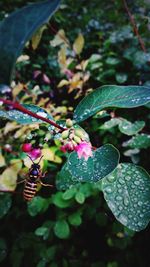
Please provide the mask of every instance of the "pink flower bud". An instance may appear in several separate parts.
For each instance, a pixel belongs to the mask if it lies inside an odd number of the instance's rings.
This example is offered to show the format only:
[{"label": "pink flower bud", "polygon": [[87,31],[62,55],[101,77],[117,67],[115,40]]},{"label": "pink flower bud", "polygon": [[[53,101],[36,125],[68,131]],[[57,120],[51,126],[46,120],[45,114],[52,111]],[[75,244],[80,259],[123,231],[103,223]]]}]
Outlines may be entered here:
[{"label": "pink flower bud", "polygon": [[39,148],[35,148],[31,150],[28,154],[32,159],[33,160],[35,160],[40,157],[42,153],[41,154],[41,149]]},{"label": "pink flower bud", "polygon": [[60,147],[60,150],[65,153],[65,152],[69,151],[73,151],[75,148],[75,147],[71,142],[69,143],[68,143]]},{"label": "pink flower bud", "polygon": [[32,149],[32,144],[30,143],[24,143],[22,146],[22,151],[25,152],[30,152]]},{"label": "pink flower bud", "polygon": [[41,73],[41,71],[39,70],[35,70],[33,73],[33,78],[36,79]]},{"label": "pink flower bud", "polygon": [[49,77],[45,74],[43,74],[42,78],[43,80],[46,84],[50,84],[51,83]]},{"label": "pink flower bud", "polygon": [[86,141],[82,142],[78,145],[75,147],[75,149],[77,152],[79,159],[83,157],[85,160],[89,160],[87,159],[92,156],[92,147],[90,142],[84,142]]}]

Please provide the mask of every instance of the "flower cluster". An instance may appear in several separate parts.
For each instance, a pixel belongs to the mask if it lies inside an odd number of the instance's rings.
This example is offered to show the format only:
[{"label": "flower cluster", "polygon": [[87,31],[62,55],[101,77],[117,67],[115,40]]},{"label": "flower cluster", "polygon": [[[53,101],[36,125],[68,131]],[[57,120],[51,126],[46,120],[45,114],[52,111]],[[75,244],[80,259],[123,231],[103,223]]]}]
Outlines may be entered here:
[{"label": "flower cluster", "polygon": [[85,132],[82,130],[78,128],[76,129],[72,127],[73,125],[72,121],[69,118],[66,122],[66,127],[67,125],[68,129],[62,132],[61,137],[62,137],[61,140],[62,144],[61,149],[63,152],[74,151],[76,151],[78,155],[79,158],[84,158],[85,160],[89,160],[87,159],[92,156],[92,147],[91,143],[87,140],[87,136]]},{"label": "flower cluster", "polygon": [[39,148],[33,148],[31,143],[24,143],[22,146],[22,151],[28,154],[32,159],[33,160],[35,160],[41,156],[41,149]]}]

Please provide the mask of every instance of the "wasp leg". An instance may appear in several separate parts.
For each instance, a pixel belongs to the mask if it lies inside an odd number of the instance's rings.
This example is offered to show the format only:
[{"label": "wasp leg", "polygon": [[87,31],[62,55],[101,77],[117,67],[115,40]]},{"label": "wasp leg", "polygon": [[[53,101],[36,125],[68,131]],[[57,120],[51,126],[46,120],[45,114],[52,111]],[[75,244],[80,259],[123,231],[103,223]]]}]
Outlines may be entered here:
[{"label": "wasp leg", "polygon": [[47,172],[42,173],[41,171],[39,174],[40,179],[45,177],[45,176]]},{"label": "wasp leg", "polygon": [[47,184],[42,183],[44,182],[39,181],[39,183],[43,186],[49,187],[53,187],[53,185]]},{"label": "wasp leg", "polygon": [[24,183],[26,180],[27,179],[24,179],[18,182],[16,183],[19,184]]}]

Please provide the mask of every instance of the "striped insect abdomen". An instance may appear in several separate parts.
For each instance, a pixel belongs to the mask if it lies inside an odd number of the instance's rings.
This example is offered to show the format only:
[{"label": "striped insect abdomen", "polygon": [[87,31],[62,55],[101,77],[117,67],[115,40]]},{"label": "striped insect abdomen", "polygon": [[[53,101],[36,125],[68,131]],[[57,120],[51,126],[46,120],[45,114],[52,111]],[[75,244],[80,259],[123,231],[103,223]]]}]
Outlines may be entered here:
[{"label": "striped insect abdomen", "polygon": [[35,196],[37,189],[37,181],[31,181],[30,179],[26,181],[25,184],[24,190],[23,192],[23,196],[26,201],[31,201],[34,196]]}]

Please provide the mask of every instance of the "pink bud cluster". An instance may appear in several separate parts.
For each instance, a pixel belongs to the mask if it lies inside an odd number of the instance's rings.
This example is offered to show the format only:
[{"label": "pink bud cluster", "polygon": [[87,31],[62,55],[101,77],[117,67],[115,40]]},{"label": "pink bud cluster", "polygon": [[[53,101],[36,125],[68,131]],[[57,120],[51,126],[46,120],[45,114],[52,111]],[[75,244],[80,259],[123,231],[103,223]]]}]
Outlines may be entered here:
[{"label": "pink bud cluster", "polygon": [[71,122],[69,119],[69,123],[66,123],[66,126],[70,125],[70,128],[62,132],[62,137],[61,139],[62,145],[60,149],[65,153],[65,152],[76,151],[78,155],[79,159],[82,158],[86,159],[84,160],[88,160],[88,158],[92,156],[92,146],[90,142],[87,139],[86,133],[82,130],[73,128],[71,124]]},{"label": "pink bud cluster", "polygon": [[32,159],[33,160],[35,160],[41,156],[41,149],[39,148],[33,148],[31,143],[24,143],[22,146],[22,151],[28,154]]}]

